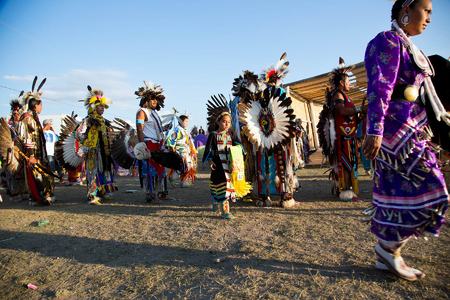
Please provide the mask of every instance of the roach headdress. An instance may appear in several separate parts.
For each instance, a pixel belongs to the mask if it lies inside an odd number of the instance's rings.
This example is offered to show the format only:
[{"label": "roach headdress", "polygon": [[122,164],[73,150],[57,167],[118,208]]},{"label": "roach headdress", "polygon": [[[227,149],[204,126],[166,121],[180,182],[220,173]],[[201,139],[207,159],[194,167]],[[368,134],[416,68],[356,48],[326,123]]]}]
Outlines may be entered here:
[{"label": "roach headdress", "polygon": [[158,111],[162,108],[164,107],[165,96],[163,94],[164,91],[160,85],[157,85],[150,82],[144,81],[144,86],[140,87],[139,87],[137,91],[135,91],[135,95],[137,95],[140,100],[140,104],[141,108],[144,104],[144,103],[149,101],[153,99],[157,100],[158,104],[156,108]]},{"label": "roach headdress", "polygon": [[279,87],[282,83],[282,79],[287,75],[288,71],[289,61],[288,61],[286,52],[284,52],[275,66],[269,68],[269,69],[265,70],[263,74],[261,74],[262,79],[267,85]]},{"label": "roach headdress", "polygon": [[36,85],[38,78],[39,77],[35,76],[32,85],[32,90],[20,95],[24,94],[20,101],[20,103],[22,106],[24,111],[27,111],[30,100],[42,101],[41,97],[42,95],[41,89],[45,83],[46,82],[46,78],[43,79],[39,85],[36,91],[35,90]]},{"label": "roach headdress", "polygon": [[234,96],[240,97],[241,101],[246,102],[254,98],[253,96],[257,93],[262,91],[265,87],[264,83],[262,83],[259,79],[257,75],[250,71],[246,70],[243,74],[238,77],[234,79],[232,90]]},{"label": "roach headdress", "polygon": [[207,116],[208,130],[210,132],[216,130],[218,120],[225,115],[229,115],[231,116],[229,107],[228,102],[225,97],[224,95],[220,94],[217,96],[213,95],[209,101],[208,99],[207,106],[207,110],[208,118]]},{"label": "roach headdress", "polygon": [[88,94],[84,101],[84,104],[89,113],[92,113],[94,110],[98,105],[102,105],[107,109],[111,103],[111,101],[103,95],[103,91],[98,89],[92,89],[90,85],[87,86],[88,92]]},{"label": "roach headdress", "polygon": [[338,88],[340,80],[344,79],[344,75],[349,76],[349,72],[353,68],[346,66],[344,59],[341,57],[339,57],[339,63],[338,67],[333,70],[330,74],[330,76],[329,83],[331,88],[331,92],[332,92]]},{"label": "roach headdress", "polygon": [[23,107],[22,104],[21,104],[19,99],[21,98],[24,93],[24,91],[20,91],[22,92],[19,94],[18,98],[14,99],[13,98],[10,102],[10,108],[11,112],[14,111],[15,108],[18,107],[20,111]]}]

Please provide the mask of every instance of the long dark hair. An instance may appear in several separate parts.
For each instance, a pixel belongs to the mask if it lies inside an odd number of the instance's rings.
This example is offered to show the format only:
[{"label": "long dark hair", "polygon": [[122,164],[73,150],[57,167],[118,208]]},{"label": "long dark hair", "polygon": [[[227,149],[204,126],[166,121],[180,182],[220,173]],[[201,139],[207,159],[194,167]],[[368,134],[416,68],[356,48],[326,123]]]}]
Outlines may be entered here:
[{"label": "long dark hair", "polygon": [[144,105],[150,100],[146,98],[141,98],[140,101],[139,105],[140,107],[144,107]]}]

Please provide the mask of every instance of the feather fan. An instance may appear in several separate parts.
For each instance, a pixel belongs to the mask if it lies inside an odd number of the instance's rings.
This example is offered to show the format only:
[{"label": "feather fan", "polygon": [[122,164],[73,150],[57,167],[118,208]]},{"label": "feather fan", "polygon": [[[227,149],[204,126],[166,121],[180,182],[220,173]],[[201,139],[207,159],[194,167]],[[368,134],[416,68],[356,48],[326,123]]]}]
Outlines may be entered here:
[{"label": "feather fan", "polygon": [[111,144],[111,155],[113,159],[117,164],[123,168],[128,169],[133,165],[135,161],[135,157],[133,151],[134,147],[138,141],[136,130],[129,124],[125,121],[119,118],[114,118],[114,128],[116,132]]},{"label": "feather fan", "polygon": [[293,137],[295,124],[293,111],[290,107],[292,101],[280,88],[270,87],[264,90],[262,98],[252,101],[247,104],[239,103],[239,110],[240,120],[243,125],[242,131],[247,137],[252,144],[269,150],[278,145],[289,143],[289,139]]},{"label": "feather fan", "polygon": [[60,165],[67,169],[71,170],[76,168],[83,162],[83,158],[78,155],[79,142],[76,139],[75,133],[79,123],[76,119],[76,115],[72,112],[70,116],[68,115],[63,118],[61,124],[61,129],[59,139],[55,145],[55,155],[57,160]]}]

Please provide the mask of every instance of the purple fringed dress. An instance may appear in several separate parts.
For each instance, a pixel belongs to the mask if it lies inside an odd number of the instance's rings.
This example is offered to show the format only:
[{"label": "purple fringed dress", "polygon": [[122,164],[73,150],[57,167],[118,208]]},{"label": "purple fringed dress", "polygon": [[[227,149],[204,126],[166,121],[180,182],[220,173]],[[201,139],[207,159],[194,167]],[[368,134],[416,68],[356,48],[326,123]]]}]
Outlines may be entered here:
[{"label": "purple fringed dress", "polygon": [[393,97],[394,88],[404,84],[413,85],[419,88],[423,82],[425,74],[416,66],[408,50],[402,42],[401,36],[396,31],[388,31],[379,33],[368,45],[365,56],[365,63],[368,79],[368,114],[367,135],[383,136],[381,149],[375,161],[375,172],[373,194],[373,206],[369,212],[371,216],[371,231],[380,239],[387,241],[402,241],[414,235],[418,236],[426,231],[437,235],[441,226],[444,222],[444,214],[448,207],[448,193],[443,176],[437,164],[436,156],[429,141],[427,116],[424,106],[418,101],[413,102],[402,99],[402,93],[395,93]]}]

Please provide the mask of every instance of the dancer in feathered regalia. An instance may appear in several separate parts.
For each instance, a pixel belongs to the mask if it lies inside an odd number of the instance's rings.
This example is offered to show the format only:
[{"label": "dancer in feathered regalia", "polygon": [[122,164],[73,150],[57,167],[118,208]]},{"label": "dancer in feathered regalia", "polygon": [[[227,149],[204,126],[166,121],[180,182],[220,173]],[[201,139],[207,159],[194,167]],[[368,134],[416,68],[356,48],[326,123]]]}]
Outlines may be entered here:
[{"label": "dancer in feathered regalia", "polygon": [[118,118],[111,122],[103,118],[103,110],[109,106],[109,100],[103,96],[103,92],[96,90],[92,90],[88,85],[89,95],[85,102],[88,109],[88,116],[81,122],[77,121],[76,116],[73,112],[62,119],[59,139],[55,145],[55,156],[59,164],[66,169],[77,173],[83,165],[85,166],[88,184],[88,198],[91,204],[101,204],[101,198],[108,198],[111,192],[116,190],[114,183],[114,166],[118,165],[124,169],[128,169],[135,164],[136,159],[134,154],[133,149],[137,142],[136,131],[126,122]]},{"label": "dancer in feathered regalia", "polygon": [[141,160],[141,176],[146,193],[146,198],[147,202],[151,202],[157,200],[165,199],[168,195],[166,171],[164,166],[156,162],[154,159],[150,158],[151,152],[160,151],[164,148],[164,136],[162,124],[158,111],[163,107],[165,98],[161,86],[144,81],[144,86],[139,88],[135,93],[140,98],[139,109],[136,115],[136,126],[139,143],[136,149],[140,149],[141,152],[148,152],[148,156]]},{"label": "dancer in feathered regalia", "polygon": [[181,187],[187,187],[193,184],[195,180],[196,175],[197,163],[197,151],[194,145],[193,140],[187,130],[189,123],[189,119],[187,115],[180,115],[177,119],[176,126],[170,130],[169,130],[166,141],[166,145],[170,150],[178,153],[182,157],[185,168],[185,172],[180,175]]},{"label": "dancer in feathered regalia", "polygon": [[[445,214],[448,208],[449,196],[442,173],[437,163],[435,149],[430,140],[430,130],[428,126],[428,118],[434,118],[450,126],[450,115],[445,109],[435,90],[431,77],[434,71],[426,56],[414,44],[411,37],[422,33],[431,21],[432,0],[399,0],[394,3],[392,10],[392,29],[379,34],[369,42],[365,55],[365,62],[368,78],[368,115],[367,134],[363,148],[368,158],[375,159],[375,168],[372,207],[366,211],[371,220],[371,230],[378,240],[375,250],[377,261],[375,266],[380,269],[387,270],[404,279],[412,281],[422,278],[425,274],[420,270],[407,266],[401,255],[401,250],[412,237],[421,235],[427,232],[437,236],[441,227],[445,221]],[[423,101],[425,96],[433,108],[428,117]]]},{"label": "dancer in feathered regalia", "polygon": [[297,150],[295,137],[294,122],[295,116],[290,106],[292,102],[281,85],[283,78],[287,75],[289,63],[284,52],[276,66],[269,69],[262,75],[262,82],[257,80],[248,73],[235,81],[234,91],[239,91],[242,87],[246,87],[245,91],[247,96],[241,98],[238,105],[239,111],[239,117],[242,133],[251,144],[251,151],[245,149],[252,154],[254,162],[254,180],[258,196],[263,199],[256,204],[271,206],[270,195],[280,195],[282,206],[287,208],[296,205],[293,195],[298,187],[298,181],[293,169],[300,164],[301,158]]},{"label": "dancer in feathered regalia", "polygon": [[[20,160],[20,163],[17,170],[15,172],[11,172],[7,167],[7,162],[3,160],[3,164],[2,168],[4,172],[6,177],[6,181],[7,193],[15,200],[20,200],[28,196],[25,180],[24,173],[24,161]],[[8,123],[10,130],[11,137],[13,142],[18,137],[16,136],[22,111],[22,106],[17,98],[10,102],[11,114]],[[23,90],[19,96],[19,97],[20,98],[23,94]]]},{"label": "dancer in feathered regalia", "polygon": [[220,94],[218,97],[214,96],[208,103],[208,129],[209,133],[203,156],[203,162],[209,162],[211,170],[210,185],[211,198],[214,212],[220,208],[221,217],[225,219],[232,219],[233,215],[230,212],[230,201],[234,202],[237,197],[243,197],[250,192],[251,186],[245,181],[244,166],[244,162],[242,154],[242,149],[234,132],[231,127],[231,116],[229,106],[224,96]]},{"label": "dancer in feathered regalia", "polygon": [[232,127],[235,131],[237,138],[239,139],[246,154],[245,159],[245,176],[248,181],[253,182],[256,180],[256,167],[254,153],[254,147],[247,136],[241,131],[243,125],[240,120],[239,109],[239,103],[249,103],[252,101],[257,101],[261,96],[262,91],[265,87],[265,84],[259,79],[257,75],[247,69],[238,77],[234,79],[232,90],[234,98],[230,103],[230,110],[232,118]]},{"label": "dancer in feathered regalia", "polygon": [[114,183],[114,169],[111,154],[111,138],[110,134],[112,131],[111,123],[103,117],[104,110],[109,107],[110,101],[103,94],[102,90],[94,90],[88,85],[89,94],[85,100],[85,106],[88,111],[88,115],[83,120],[77,129],[76,135],[82,146],[80,150],[85,159],[85,166],[87,182],[87,197],[90,204],[97,205],[101,204],[102,199],[109,198],[110,194],[117,189]]},{"label": "dancer in feathered regalia", "polygon": [[302,123],[301,119],[296,119],[295,122],[296,123],[295,130],[295,140],[297,153],[299,154],[300,158],[300,163],[293,169],[295,170],[299,169],[304,168],[306,162],[308,162],[309,156],[304,152],[308,153],[309,151],[309,145],[304,145],[308,142],[304,142],[308,140],[307,134],[302,125],[300,124]]},{"label": "dancer in feathered regalia", "polygon": [[54,200],[54,183],[47,157],[45,144],[45,140],[42,127],[38,116],[42,110],[42,92],[40,91],[46,80],[45,77],[41,82],[36,91],[34,90],[37,80],[35,76],[31,91],[24,94],[22,98],[22,103],[24,113],[21,115],[17,130],[17,140],[23,146],[21,151],[23,151],[21,156],[25,165],[25,176],[29,193],[32,199],[38,204],[50,205]]},{"label": "dancer in feathered regalia", "polygon": [[[19,99],[15,99],[10,101],[10,113],[11,113],[10,117],[7,124],[15,130],[17,129],[20,119],[21,113],[22,115],[22,110],[23,108],[19,101]],[[22,91],[19,96],[19,98],[23,95],[23,91]]]},{"label": "dancer in feathered regalia", "polygon": [[330,176],[333,180],[333,193],[339,194],[340,199],[347,201],[356,200],[359,192],[358,179],[358,159],[357,155],[358,149],[356,134],[361,111],[361,107],[356,107],[348,95],[350,88],[349,74],[350,68],[346,67],[343,59],[339,57],[339,67],[333,70],[330,77],[330,85],[331,89],[327,89],[326,96],[326,102],[323,109],[318,126],[319,138],[324,155],[328,156],[329,162],[332,169]]}]

